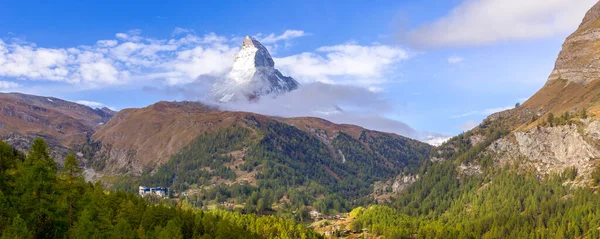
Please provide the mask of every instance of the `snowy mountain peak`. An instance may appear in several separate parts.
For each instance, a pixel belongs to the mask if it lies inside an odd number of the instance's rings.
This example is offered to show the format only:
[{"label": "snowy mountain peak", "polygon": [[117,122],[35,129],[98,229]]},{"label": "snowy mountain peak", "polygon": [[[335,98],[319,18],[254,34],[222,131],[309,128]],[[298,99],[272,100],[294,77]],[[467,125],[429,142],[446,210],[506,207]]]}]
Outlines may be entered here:
[{"label": "snowy mountain peak", "polygon": [[251,58],[254,58],[254,67],[274,67],[274,62],[270,54],[266,48],[256,39],[254,37],[246,36],[243,41],[242,46],[242,50],[236,54],[236,59],[234,62],[234,68],[236,62],[247,60],[251,60]]},{"label": "snowy mountain peak", "polygon": [[215,99],[221,102],[225,102],[242,99],[255,99],[262,96],[268,95],[275,96],[294,90],[298,87],[298,82],[290,77],[283,76],[278,70],[274,68],[274,62],[268,50],[255,37],[247,36],[243,39],[241,50],[236,54],[232,68],[228,75],[221,81],[214,84],[211,91]]}]

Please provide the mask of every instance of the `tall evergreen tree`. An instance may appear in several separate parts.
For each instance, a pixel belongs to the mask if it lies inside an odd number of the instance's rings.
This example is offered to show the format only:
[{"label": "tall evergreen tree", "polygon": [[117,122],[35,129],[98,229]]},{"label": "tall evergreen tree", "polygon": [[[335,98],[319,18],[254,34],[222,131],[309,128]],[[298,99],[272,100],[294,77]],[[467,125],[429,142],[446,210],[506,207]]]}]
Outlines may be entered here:
[{"label": "tall evergreen tree", "polygon": [[0,142],[0,191],[6,191],[7,183],[11,181],[10,179],[11,175],[8,171],[11,169],[14,169],[16,161],[16,156],[14,151],[12,147],[7,144],[3,142]]},{"label": "tall evergreen tree", "polygon": [[81,193],[82,190],[85,185],[85,181],[82,168],[79,165],[76,158],[75,154],[72,150],[65,159],[65,163],[63,169],[61,173],[61,177],[65,182],[63,186],[63,192],[67,199],[68,206],[69,210],[69,215],[68,219],[69,223],[69,227],[71,227],[73,223],[73,212],[75,201]]},{"label": "tall evergreen tree", "polygon": [[21,203],[23,215],[27,224],[32,227],[33,236],[36,238],[55,238],[58,231],[65,231],[59,227],[59,208],[56,203],[60,195],[57,189],[57,165],[52,157],[50,157],[47,146],[43,139],[38,138],[33,141],[31,150],[28,153],[19,178],[19,187],[22,191],[21,198]]},{"label": "tall evergreen tree", "polygon": [[17,215],[13,220],[12,225],[8,226],[4,231],[2,235],[1,239],[27,239],[32,238],[31,233],[27,227],[26,223],[25,222],[20,216],[21,215]]}]

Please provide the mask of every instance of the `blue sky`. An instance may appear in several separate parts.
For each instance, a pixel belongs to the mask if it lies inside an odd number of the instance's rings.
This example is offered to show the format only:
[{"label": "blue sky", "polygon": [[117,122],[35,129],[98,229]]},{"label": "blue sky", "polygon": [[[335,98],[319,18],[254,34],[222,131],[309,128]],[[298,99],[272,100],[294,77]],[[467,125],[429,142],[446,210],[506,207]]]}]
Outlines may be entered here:
[{"label": "blue sky", "polygon": [[[468,129],[491,113],[514,105],[530,96],[543,85],[552,68],[564,38],[576,29],[586,10],[594,4],[595,0],[531,0],[526,2],[513,0],[335,1],[307,1],[3,1],[0,6],[0,88],[7,92],[14,91],[56,97],[86,103],[94,107],[103,105],[119,109],[145,106],[160,100],[195,100],[203,98],[202,86],[204,76],[219,77],[227,72],[244,35],[254,35],[270,49],[278,69],[317,90],[324,83],[338,88],[321,88],[321,93],[340,92],[335,98],[326,98],[354,114],[335,117],[321,116],[336,121],[360,124],[370,128],[396,132],[425,140],[429,136],[453,135]],[[399,127],[410,127],[412,131],[392,128],[397,124],[378,123],[374,118],[400,122]],[[294,100],[283,104],[320,104],[314,101],[302,101],[302,95],[295,95]],[[234,109],[254,111],[255,107],[244,105]],[[298,116],[306,113],[299,111],[295,114],[279,113],[285,116]],[[370,116],[357,121],[354,117],[361,115]],[[351,88],[352,95],[344,94]]]}]

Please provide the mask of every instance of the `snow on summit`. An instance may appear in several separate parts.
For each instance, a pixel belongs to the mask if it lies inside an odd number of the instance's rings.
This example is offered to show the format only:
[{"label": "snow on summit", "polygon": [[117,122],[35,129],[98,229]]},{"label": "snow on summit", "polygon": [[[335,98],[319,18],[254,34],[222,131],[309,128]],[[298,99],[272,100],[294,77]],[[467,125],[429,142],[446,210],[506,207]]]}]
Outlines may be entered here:
[{"label": "snow on summit", "polygon": [[273,97],[297,89],[299,85],[297,81],[290,77],[282,75],[278,70],[274,68],[274,62],[268,50],[254,37],[246,36],[243,41],[241,50],[235,56],[232,69],[226,77],[213,85],[211,92],[216,100],[222,102],[228,102],[243,99],[250,100],[269,95]]}]

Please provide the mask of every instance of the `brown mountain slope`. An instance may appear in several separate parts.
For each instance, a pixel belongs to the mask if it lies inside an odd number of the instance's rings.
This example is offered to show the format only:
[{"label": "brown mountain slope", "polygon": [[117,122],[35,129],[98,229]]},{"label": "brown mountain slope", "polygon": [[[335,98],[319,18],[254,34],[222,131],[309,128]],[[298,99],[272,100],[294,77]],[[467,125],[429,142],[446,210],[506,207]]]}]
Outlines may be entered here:
[{"label": "brown mountain slope", "polygon": [[50,145],[69,148],[77,145],[84,144],[93,133],[111,118],[114,112],[108,109],[95,109],[82,105],[51,97],[45,97],[29,95],[17,93],[0,93],[0,138],[10,144],[20,149],[26,149],[34,137],[42,137],[48,141]]},{"label": "brown mountain slope", "polygon": [[317,138],[322,142],[329,146],[330,153],[336,157],[340,157],[330,144],[333,139],[342,131],[355,139],[362,137],[386,137],[425,147],[426,144],[393,134],[366,130],[360,127],[352,125],[339,125],[319,118],[287,118],[271,117],[245,112],[236,112],[222,111],[199,103],[189,102],[159,102],[148,107],[137,109],[124,109],[117,114],[103,127],[93,135],[93,140],[102,145],[96,160],[107,160],[101,165],[106,173],[131,173],[138,174],[147,169],[154,169],[170,160],[172,155],[203,133],[233,126],[242,126],[255,131],[254,126],[275,121],[294,126],[303,131]]}]

